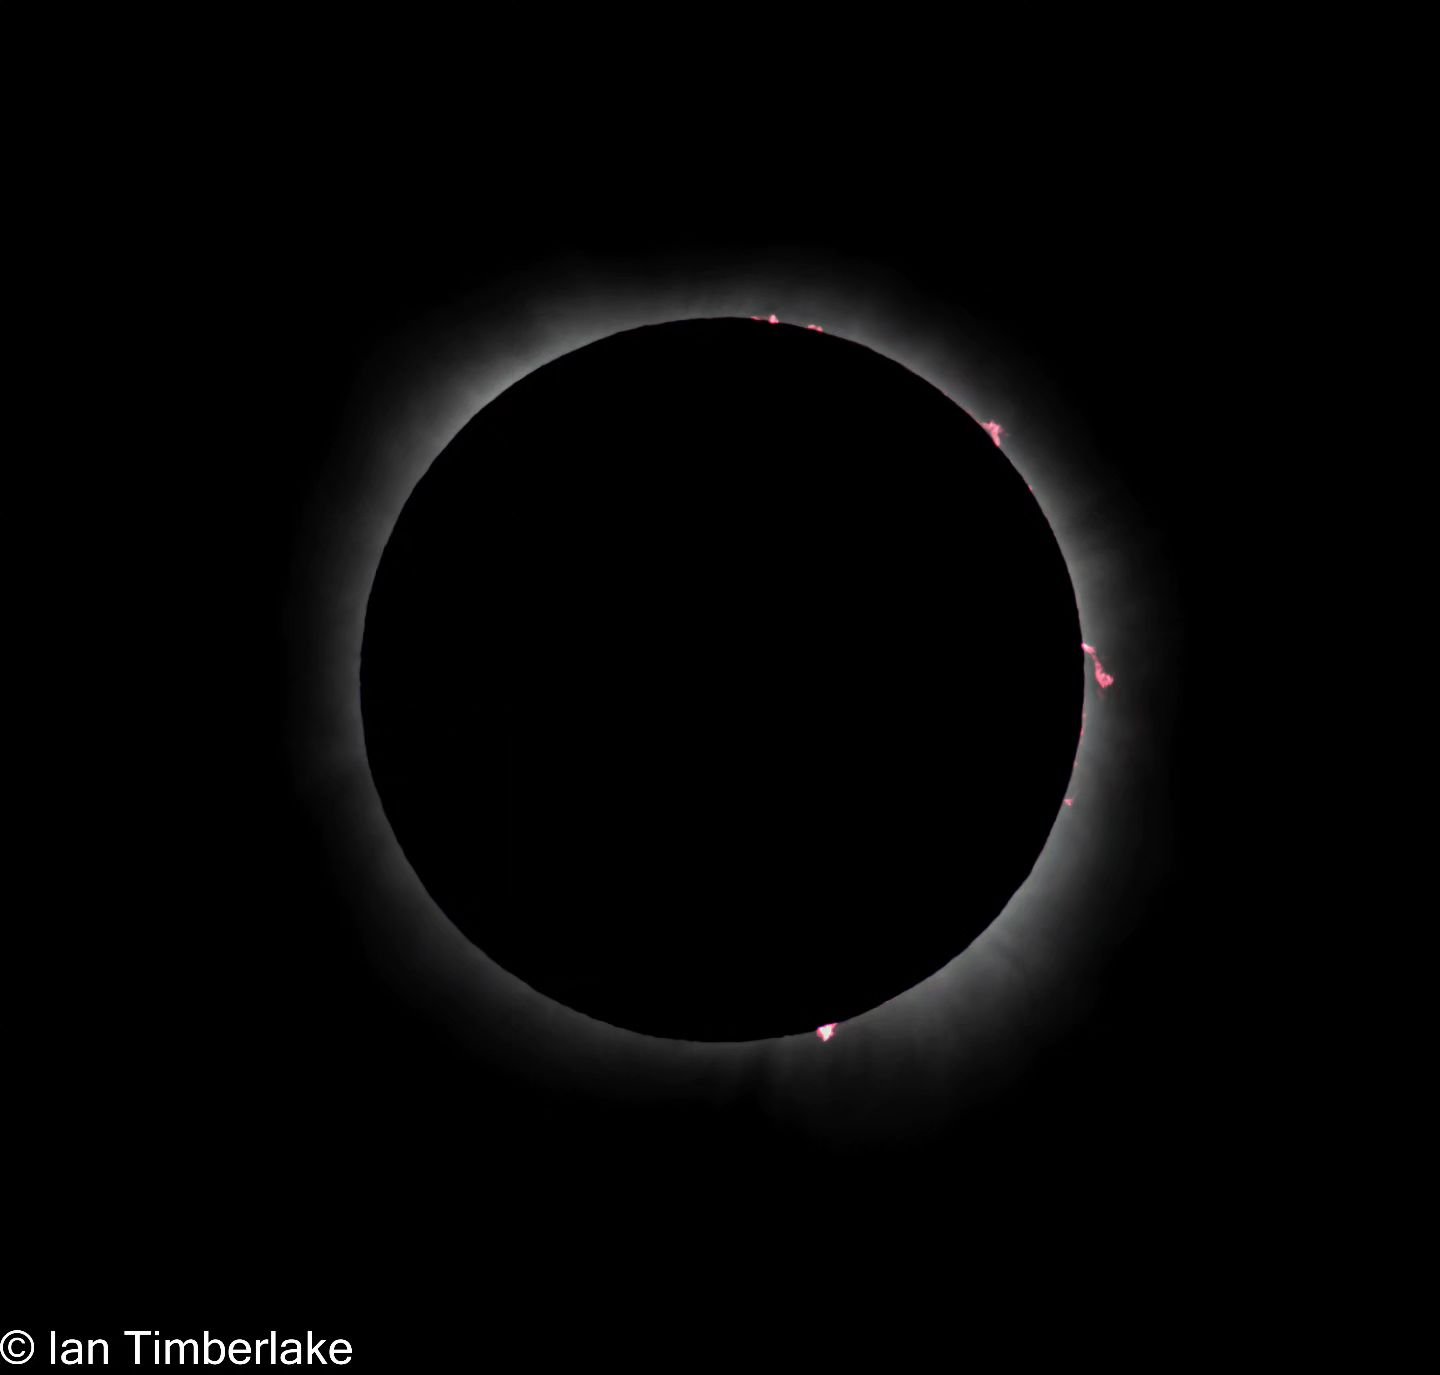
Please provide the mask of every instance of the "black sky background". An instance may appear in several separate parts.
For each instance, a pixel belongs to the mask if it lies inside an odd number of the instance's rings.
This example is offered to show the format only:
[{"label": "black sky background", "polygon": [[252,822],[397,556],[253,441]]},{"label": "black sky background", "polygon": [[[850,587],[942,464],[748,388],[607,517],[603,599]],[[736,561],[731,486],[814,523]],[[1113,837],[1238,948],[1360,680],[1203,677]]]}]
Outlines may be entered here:
[{"label": "black sky background", "polygon": [[[355,181],[339,186],[250,179],[230,197],[209,188],[158,253],[179,283],[168,311],[105,317],[98,333],[134,383],[109,435],[34,501],[25,615],[35,619],[36,673],[81,642],[87,674],[56,669],[39,694],[66,729],[39,728],[23,746],[53,761],[28,804],[29,861],[49,878],[33,923],[40,944],[5,1009],[24,1126],[11,1137],[39,1272],[53,1274],[69,1248],[110,1258],[109,1290],[139,1265],[177,1297],[205,1287],[228,1315],[255,1276],[303,1301],[293,1311],[395,1340],[375,1296],[419,1289],[414,1273],[487,1266],[469,1299],[494,1309],[576,1265],[605,1293],[763,1274],[798,1275],[831,1262],[846,1276],[936,1236],[999,1239],[1125,1234],[1171,1241],[1220,1213],[1248,1216],[1276,1164],[1267,1122],[1271,1030],[1248,985],[1247,957],[1273,917],[1274,888],[1236,793],[1236,768],[1257,737],[1233,679],[1215,668],[1244,655],[1232,611],[1246,570],[1222,549],[1245,521],[1231,506],[1236,464],[1250,461],[1226,362],[1237,300],[1267,251],[1176,180],[1074,175],[999,199],[915,194],[912,186],[850,184],[844,199],[713,194],[593,197],[596,186],[479,186],[438,198]],[[555,1101],[517,1078],[484,1079],[371,970],[291,779],[284,737],[288,669],[283,635],[292,545],[315,471],[336,443],[355,382],[382,341],[463,294],[565,252],[609,266],[709,246],[726,253],[767,246],[862,254],[1026,354],[1095,430],[1174,571],[1186,636],[1171,775],[1177,842],[1173,865],[1110,960],[1092,1014],[1005,1097],[940,1139],[825,1159],[745,1114],[608,1108]],[[277,1240],[275,1218],[304,1219],[299,1240]]]}]

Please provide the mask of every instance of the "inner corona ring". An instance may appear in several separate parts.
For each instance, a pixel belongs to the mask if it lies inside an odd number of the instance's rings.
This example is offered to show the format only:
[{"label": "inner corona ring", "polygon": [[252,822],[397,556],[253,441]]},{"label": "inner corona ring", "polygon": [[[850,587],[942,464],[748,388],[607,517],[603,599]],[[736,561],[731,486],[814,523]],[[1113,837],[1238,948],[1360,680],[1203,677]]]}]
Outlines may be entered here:
[{"label": "inner corona ring", "polygon": [[1085,661],[1073,588],[1055,538],[1028,489],[988,431],[931,385],[886,357],[832,333],[760,319],[689,320],[619,332],[540,367],[483,407],[438,457],[408,499],[382,556],[366,612],[360,691],[368,759],[382,804],[413,871],[451,921],[495,962],[536,990],[604,1022],[661,1037],[743,1040],[828,1029],[900,994],[956,957],[999,913],[1030,871],[1062,806],[1080,731]]}]

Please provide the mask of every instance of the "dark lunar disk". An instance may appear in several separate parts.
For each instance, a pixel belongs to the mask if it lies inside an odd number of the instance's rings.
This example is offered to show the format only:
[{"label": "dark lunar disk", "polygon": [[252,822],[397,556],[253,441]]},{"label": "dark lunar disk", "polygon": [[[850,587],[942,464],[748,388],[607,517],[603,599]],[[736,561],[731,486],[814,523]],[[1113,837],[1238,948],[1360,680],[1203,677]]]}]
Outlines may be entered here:
[{"label": "dark lunar disk", "polygon": [[1053,535],[1025,484],[980,426],[927,382],[861,345],[795,326],[729,319],[680,322],[619,333],[540,368],[485,407],[456,437],[411,494],[384,553],[367,610],[361,697],[369,762],[389,821],[419,878],[449,918],[495,961],[534,988],[599,1020],[657,1035],[715,1041],[804,1032],[855,1017],[940,969],[992,922],[1031,869],[1059,812],[1077,746],[1085,668],[1073,589]]}]

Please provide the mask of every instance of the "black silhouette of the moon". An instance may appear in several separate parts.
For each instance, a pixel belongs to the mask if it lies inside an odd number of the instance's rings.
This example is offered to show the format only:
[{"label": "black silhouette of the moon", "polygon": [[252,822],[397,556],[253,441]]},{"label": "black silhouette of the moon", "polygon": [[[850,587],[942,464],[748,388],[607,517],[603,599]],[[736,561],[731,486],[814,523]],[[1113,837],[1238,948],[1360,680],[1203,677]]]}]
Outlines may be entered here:
[{"label": "black silhouette of the moon", "polygon": [[794,326],[726,318],[629,330],[572,352],[525,377],[481,410],[436,460],[406,503],[380,562],[367,611],[362,657],[362,706],[368,759],[387,816],[416,874],[450,920],[497,963],[543,994],[606,1022],[659,1036],[734,1041],[807,1031],[857,1016],[942,968],[994,920],[1030,871],[1058,815],[1077,748],[1085,669],[1074,591],[1055,538],[1025,483],[981,427],[928,382],[858,343]]}]

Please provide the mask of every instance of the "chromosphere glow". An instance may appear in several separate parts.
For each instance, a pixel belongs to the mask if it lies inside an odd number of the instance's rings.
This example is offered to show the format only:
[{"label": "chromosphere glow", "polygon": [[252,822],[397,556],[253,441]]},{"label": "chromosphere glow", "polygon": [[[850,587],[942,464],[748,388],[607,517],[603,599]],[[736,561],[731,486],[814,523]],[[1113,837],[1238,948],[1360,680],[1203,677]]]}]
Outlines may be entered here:
[{"label": "chromosphere glow", "polygon": [[828,1042],[835,1034],[838,1026],[837,1022],[820,1026],[817,1030],[816,1035],[823,1041]]}]

